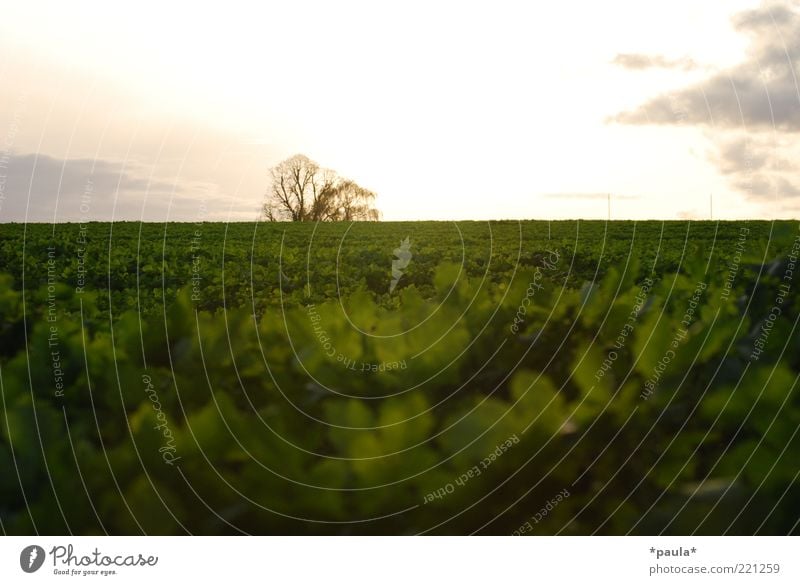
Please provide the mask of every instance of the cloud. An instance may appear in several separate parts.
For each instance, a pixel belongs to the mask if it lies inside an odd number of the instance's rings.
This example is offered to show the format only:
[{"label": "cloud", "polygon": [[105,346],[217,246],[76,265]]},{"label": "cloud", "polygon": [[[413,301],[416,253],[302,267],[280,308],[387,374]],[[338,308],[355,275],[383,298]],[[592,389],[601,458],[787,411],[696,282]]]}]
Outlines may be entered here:
[{"label": "cloud", "polygon": [[168,178],[153,174],[152,170],[137,163],[100,159],[60,159],[43,154],[4,154],[0,151],[0,222],[30,222],[136,220],[142,217],[148,221],[194,221],[202,217],[227,217],[229,212],[235,218],[254,218],[256,209],[244,209],[241,203],[225,199],[219,195],[217,185],[176,176]]},{"label": "cloud", "polygon": [[712,155],[712,159],[723,174],[728,177],[733,187],[754,199],[783,199],[800,197],[796,173],[797,167],[785,157],[792,154],[792,147],[784,143],[776,142],[771,135],[747,134],[740,134],[730,138],[721,136],[717,141],[717,151]]},{"label": "cloud", "polygon": [[[795,133],[800,130],[800,86],[796,74],[798,59],[797,40],[800,36],[800,14],[786,3],[773,1],[735,15],[731,20],[735,29],[750,38],[744,61],[730,68],[713,74],[701,81],[680,89],[660,95],[629,111],[619,113],[609,120],[619,123],[641,125],[647,124],[703,127],[717,146],[710,158],[733,187],[751,200],[776,203],[780,206],[800,197],[800,182],[796,166],[788,161],[796,160],[800,154]],[[621,60],[630,69],[644,69],[643,65],[633,57]]]},{"label": "cloud", "polygon": [[758,198],[766,200],[782,200],[788,198],[795,198],[800,197],[800,189],[795,182],[782,176],[772,176],[761,174],[757,174],[749,177],[741,175],[737,176],[733,184],[739,190],[749,195],[754,198]]},{"label": "cloud", "polygon": [[782,131],[800,131],[800,98],[791,67],[781,68],[779,73],[775,73],[777,67],[772,68],[771,79],[766,79],[769,69],[759,70],[748,65],[716,76],[693,87],[656,97],[633,111],[623,112],[614,117],[614,121],[627,124],[677,124],[704,125],[714,128],[771,129]]},{"label": "cloud", "polygon": [[787,131],[800,130],[800,91],[795,73],[797,50],[786,43],[795,43],[800,34],[800,15],[783,4],[777,3],[765,3],[761,7],[738,14],[733,19],[734,28],[750,37],[750,44],[745,61],[691,86],[661,95],[630,111],[620,113],[611,119],[628,124],[680,124],[705,125],[716,128],[766,128]]},{"label": "cloud", "polygon": [[653,68],[670,69],[680,69],[686,71],[692,70],[698,67],[697,63],[693,60],[687,57],[683,57],[678,59],[669,59],[662,55],[650,55],[634,53],[620,53],[615,56],[612,63],[626,69],[633,70],[644,70]]},{"label": "cloud", "polygon": [[717,165],[724,174],[733,174],[742,172],[743,169],[751,172],[761,170],[768,165],[768,153],[762,148],[754,147],[752,139],[747,135],[723,142],[718,146]]},{"label": "cloud", "polygon": [[735,26],[738,30],[749,31],[761,31],[765,30],[770,31],[776,25],[780,26],[794,21],[798,15],[782,2],[765,2],[758,8],[742,12],[734,16],[732,20]]}]

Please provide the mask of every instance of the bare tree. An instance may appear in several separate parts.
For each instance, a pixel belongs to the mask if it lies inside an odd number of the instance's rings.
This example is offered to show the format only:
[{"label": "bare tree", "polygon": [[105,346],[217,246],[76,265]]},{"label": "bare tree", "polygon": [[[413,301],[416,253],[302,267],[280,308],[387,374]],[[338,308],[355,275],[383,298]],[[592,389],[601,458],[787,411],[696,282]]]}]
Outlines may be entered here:
[{"label": "bare tree", "polygon": [[315,162],[303,155],[295,155],[270,169],[271,184],[262,210],[267,221],[375,221],[379,219],[379,212],[373,206],[376,194],[360,186],[353,181],[339,177],[335,172],[322,168]]}]

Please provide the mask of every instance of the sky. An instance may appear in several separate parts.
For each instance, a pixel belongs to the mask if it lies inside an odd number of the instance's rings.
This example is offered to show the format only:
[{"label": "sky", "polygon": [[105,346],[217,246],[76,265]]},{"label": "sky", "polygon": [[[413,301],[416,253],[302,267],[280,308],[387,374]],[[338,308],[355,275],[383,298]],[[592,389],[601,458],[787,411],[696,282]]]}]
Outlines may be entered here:
[{"label": "sky", "polygon": [[0,221],[255,221],[269,185],[269,168],[299,152],[376,192],[383,220],[448,220],[606,218],[610,193],[612,219],[709,219],[722,219],[799,217],[800,92],[796,76],[800,38],[800,5],[785,1],[706,0],[573,2],[403,2],[388,6],[378,2],[324,1],[192,3],[0,1]]}]

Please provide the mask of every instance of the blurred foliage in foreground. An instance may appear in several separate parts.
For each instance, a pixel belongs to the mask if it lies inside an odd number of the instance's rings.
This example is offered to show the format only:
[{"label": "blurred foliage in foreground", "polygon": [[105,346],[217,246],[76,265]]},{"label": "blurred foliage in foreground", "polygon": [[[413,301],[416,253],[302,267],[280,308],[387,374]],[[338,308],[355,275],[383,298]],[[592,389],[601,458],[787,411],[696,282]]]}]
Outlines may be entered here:
[{"label": "blurred foliage in foreground", "polygon": [[[345,238],[340,225],[315,236],[308,226],[272,226],[266,235],[240,227],[241,238],[211,238],[225,226],[204,223],[202,244],[189,247],[195,225],[170,224],[169,237],[184,243],[152,248],[153,239],[109,239],[108,225],[89,224],[95,238],[80,266],[74,263],[79,246],[65,230],[51,243],[50,227],[28,226],[25,257],[4,266],[0,281],[0,521],[7,534],[214,534],[597,533],[797,534],[800,515],[798,373],[800,369],[800,281],[795,264],[800,238],[797,223],[666,224],[652,224],[612,223],[613,240],[604,223],[560,223],[553,234],[545,222],[508,222],[482,240],[485,223],[462,227],[463,248],[455,245],[450,224],[375,224],[355,227],[357,239],[343,249],[313,241],[313,237]],[[410,232],[413,255],[395,291],[389,293],[393,250]],[[0,226],[5,252],[21,250],[21,229]],[[79,267],[85,287],[75,292]]]}]

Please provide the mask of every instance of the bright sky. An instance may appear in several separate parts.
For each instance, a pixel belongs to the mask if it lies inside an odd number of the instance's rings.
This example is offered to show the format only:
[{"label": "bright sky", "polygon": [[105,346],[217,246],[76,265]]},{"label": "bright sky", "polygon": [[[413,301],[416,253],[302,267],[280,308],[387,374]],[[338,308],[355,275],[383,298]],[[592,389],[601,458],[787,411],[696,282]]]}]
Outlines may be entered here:
[{"label": "bright sky", "polygon": [[[300,152],[377,192],[384,219],[605,218],[607,193],[611,193],[613,218],[707,218],[709,193],[714,193],[715,218],[798,216],[800,196],[791,165],[775,170],[793,148],[795,132],[755,127],[745,115],[740,126],[723,127],[703,121],[736,101],[738,92],[715,94],[707,112],[689,112],[688,123],[613,121],[622,112],[656,111],[659,96],[678,95],[678,103],[693,103],[678,91],[712,84],[752,58],[752,46],[778,37],[767,29],[737,29],[733,22],[743,10],[772,10],[758,1],[675,0],[659,3],[625,0],[598,2],[402,2],[390,7],[378,2],[226,2],[200,7],[194,3],[140,2],[0,2],[0,221],[102,219],[256,219],[271,165]],[[732,140],[750,143],[746,164],[731,168]],[[620,64],[619,54],[651,58],[654,68]],[[800,98],[787,93],[782,104],[788,115],[800,109]],[[787,42],[786,59],[794,73],[793,39]],[[12,162],[1,167],[4,150]],[[90,197],[84,184],[93,177]],[[743,172],[751,186],[742,188]]]}]

